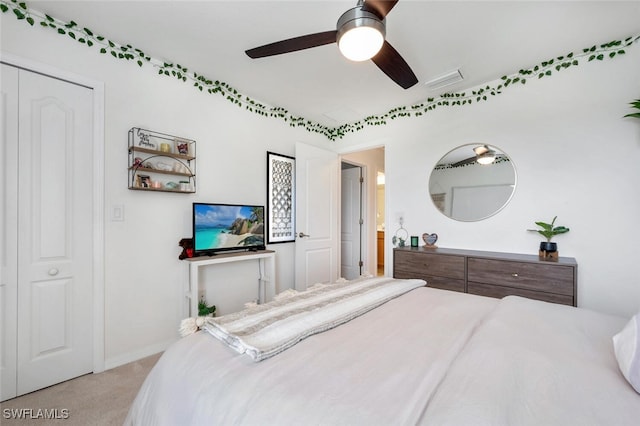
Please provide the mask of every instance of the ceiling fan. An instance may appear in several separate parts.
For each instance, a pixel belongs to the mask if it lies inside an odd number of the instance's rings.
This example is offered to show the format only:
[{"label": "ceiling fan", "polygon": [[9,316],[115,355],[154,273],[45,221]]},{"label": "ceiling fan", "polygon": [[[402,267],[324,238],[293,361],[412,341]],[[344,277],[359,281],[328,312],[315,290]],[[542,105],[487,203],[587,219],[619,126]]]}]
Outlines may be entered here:
[{"label": "ceiling fan", "polygon": [[356,61],[362,61],[370,59],[389,77],[400,86],[407,90],[419,81],[409,66],[401,56],[385,39],[385,17],[399,0],[358,0],[357,6],[346,11],[337,21],[336,30],[310,34],[276,42],[250,49],[245,52],[248,56],[254,59],[292,52],[320,46],[336,42],[343,54],[349,59]]},{"label": "ceiling fan", "polygon": [[452,167],[458,167],[476,162],[483,165],[490,164],[495,161],[496,157],[496,151],[487,146],[488,145],[476,146],[478,147],[473,148],[475,155],[466,159],[457,162],[452,165]]}]

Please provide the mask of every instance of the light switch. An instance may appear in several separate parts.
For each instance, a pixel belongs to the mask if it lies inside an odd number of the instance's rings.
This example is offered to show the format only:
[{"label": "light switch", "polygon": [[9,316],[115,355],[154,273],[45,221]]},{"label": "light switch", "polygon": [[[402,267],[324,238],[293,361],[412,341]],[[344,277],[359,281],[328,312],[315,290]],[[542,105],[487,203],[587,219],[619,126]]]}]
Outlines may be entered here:
[{"label": "light switch", "polygon": [[111,221],[124,221],[124,205],[113,205],[111,209]]}]

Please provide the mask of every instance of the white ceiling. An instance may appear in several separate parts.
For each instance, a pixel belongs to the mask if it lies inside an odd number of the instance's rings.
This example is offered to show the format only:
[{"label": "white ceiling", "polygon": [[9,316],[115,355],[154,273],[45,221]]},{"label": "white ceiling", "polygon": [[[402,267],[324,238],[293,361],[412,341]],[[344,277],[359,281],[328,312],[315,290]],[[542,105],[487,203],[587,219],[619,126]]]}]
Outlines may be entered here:
[{"label": "white ceiling", "polygon": [[311,0],[287,1],[62,1],[49,0],[28,2],[29,6],[64,21],[72,20],[120,44],[130,44],[159,59],[180,64],[212,80],[223,80],[242,93],[267,104],[287,108],[289,112],[331,127],[371,115],[384,113],[395,107],[418,103],[439,93],[430,92],[423,83],[456,69],[461,69],[465,81],[446,87],[448,91],[463,90],[533,66],[545,60],[597,44],[640,34],[640,1],[432,1],[400,0],[387,17],[387,41],[396,48],[412,68],[419,80],[418,84],[407,90],[402,89],[382,73],[372,62],[354,63],[342,58],[335,44],[272,57],[252,60],[243,52],[247,49],[291,37],[335,29],[336,21],[342,13],[356,4],[356,0],[315,1]]}]

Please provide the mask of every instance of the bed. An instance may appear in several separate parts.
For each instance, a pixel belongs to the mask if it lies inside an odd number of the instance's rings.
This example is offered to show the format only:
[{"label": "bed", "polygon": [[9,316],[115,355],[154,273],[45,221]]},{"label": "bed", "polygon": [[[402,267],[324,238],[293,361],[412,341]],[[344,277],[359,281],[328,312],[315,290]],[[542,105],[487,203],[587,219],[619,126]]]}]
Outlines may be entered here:
[{"label": "bed", "polygon": [[[164,353],[143,384],[127,416],[126,425],[193,425],[216,424],[281,425],[405,425],[422,424],[445,425],[640,425],[640,396],[626,377],[616,355],[612,338],[624,329],[628,337],[639,331],[629,328],[629,320],[586,310],[510,296],[502,300],[424,287],[424,282],[386,278],[364,278],[320,287],[326,295],[314,294],[317,288],[219,319],[177,342]],[[356,315],[339,314],[309,326],[295,338],[288,336],[278,350],[250,351],[251,341],[240,349],[243,331],[231,336],[213,335],[231,324],[252,322],[255,316],[279,312],[274,324],[283,319],[280,310],[295,305],[295,315],[300,315],[300,306],[320,297],[331,297],[331,303],[325,301],[320,309],[314,305],[301,317],[294,316],[296,327],[334,308],[334,300],[358,306]],[[397,294],[380,296],[365,308],[345,295],[343,299],[334,297],[334,290],[346,291],[371,285],[381,292],[400,286],[407,286]],[[628,345],[621,351],[637,367]],[[356,292],[368,294],[367,288]]]}]

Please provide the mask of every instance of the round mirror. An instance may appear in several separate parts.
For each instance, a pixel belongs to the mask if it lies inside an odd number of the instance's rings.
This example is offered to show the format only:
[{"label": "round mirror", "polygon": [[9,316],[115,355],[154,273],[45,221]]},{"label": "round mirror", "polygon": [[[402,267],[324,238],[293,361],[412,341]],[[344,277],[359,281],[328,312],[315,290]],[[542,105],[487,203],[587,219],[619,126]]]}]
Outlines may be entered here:
[{"label": "round mirror", "polygon": [[460,221],[478,221],[494,215],[508,204],[515,190],[516,184],[516,175],[514,166],[510,158],[502,151],[494,146],[483,144],[467,144],[454,149],[441,158],[430,174],[429,189],[431,198],[436,208],[448,217]]}]

